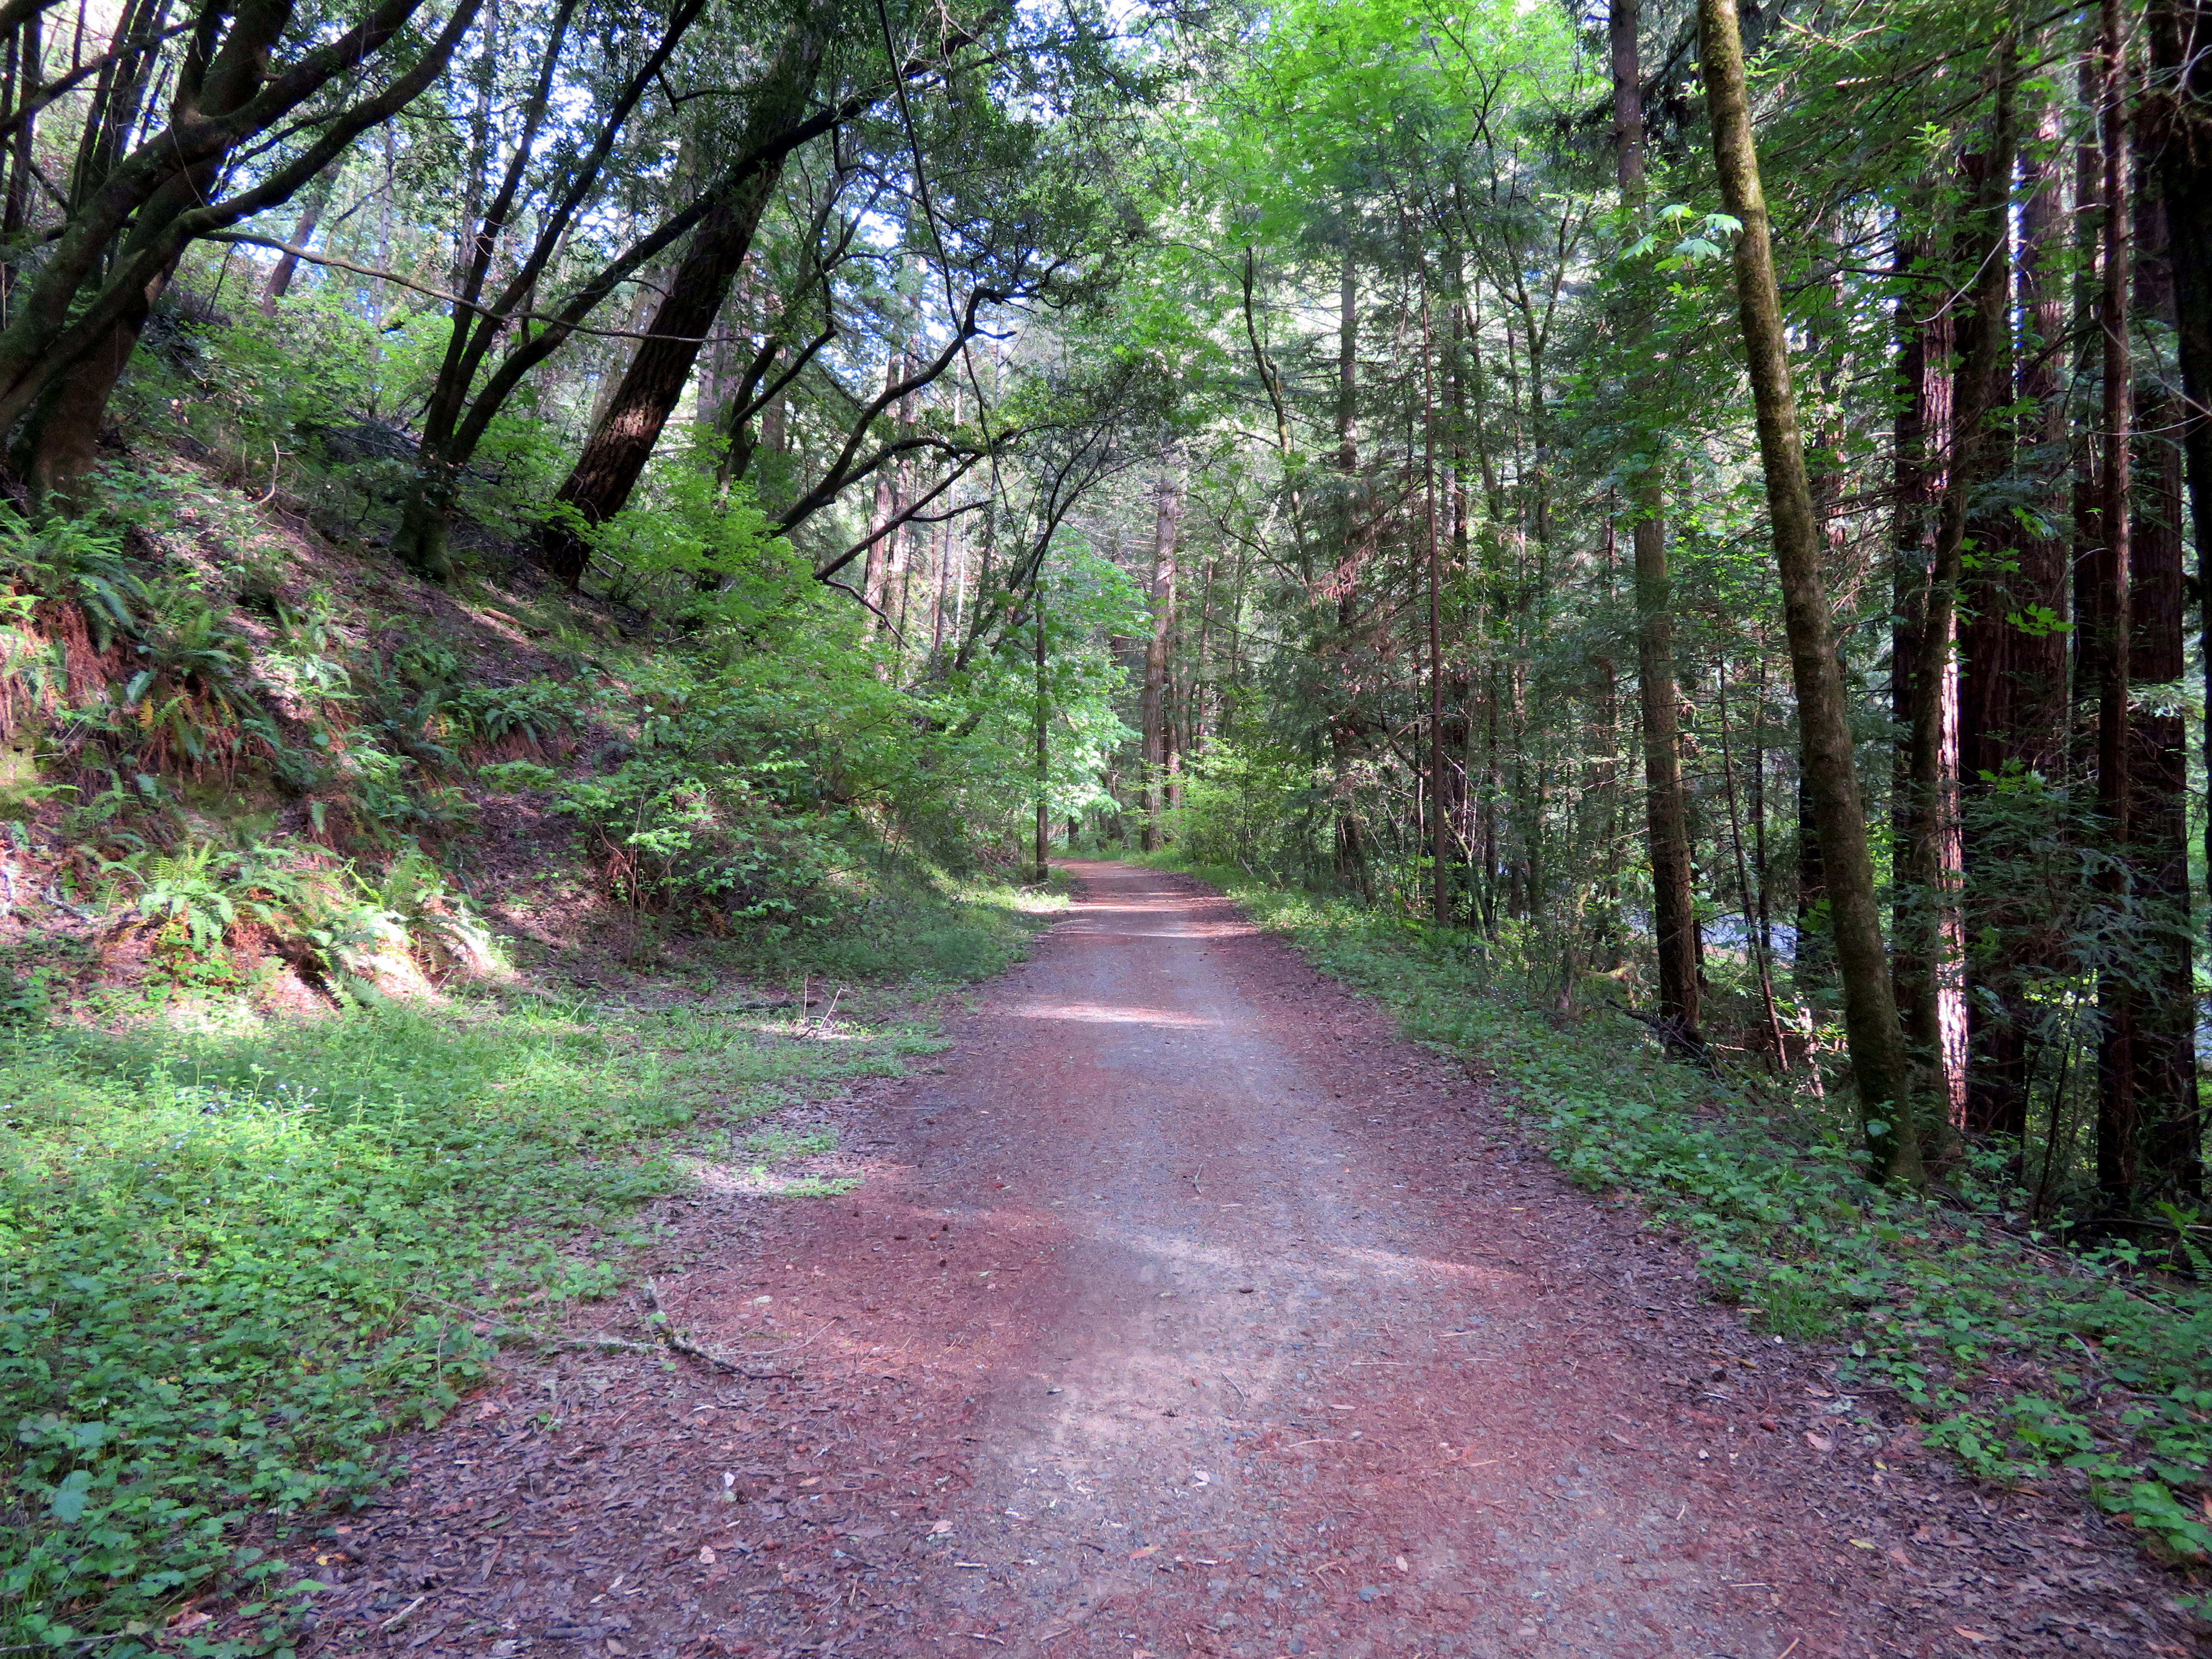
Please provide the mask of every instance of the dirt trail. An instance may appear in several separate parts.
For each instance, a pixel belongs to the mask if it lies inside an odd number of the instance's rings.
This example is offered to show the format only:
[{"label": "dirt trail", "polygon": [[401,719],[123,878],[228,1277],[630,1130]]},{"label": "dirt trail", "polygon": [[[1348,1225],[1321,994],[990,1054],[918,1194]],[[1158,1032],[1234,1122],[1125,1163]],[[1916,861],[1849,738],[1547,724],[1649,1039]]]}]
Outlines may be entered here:
[{"label": "dirt trail", "polygon": [[316,1650],[475,1654],[1212,1656],[1689,1655],[2189,1654],[2191,1639],[2120,1538],[2067,1509],[1959,1485],[1808,1362],[1698,1300],[1686,1261],[1518,1147],[1476,1088],[1189,883],[1117,866],[1083,864],[1083,900],[957,1031],[945,1067],[855,1102],[845,1121],[868,1176],[852,1200],[807,1206],[708,1199],[678,1228],[687,1271],[659,1280],[664,1304],[704,1341],[761,1354],[748,1378],[617,1352],[521,1370],[414,1452],[416,1475],[382,1510],[321,1541],[328,1597]]}]

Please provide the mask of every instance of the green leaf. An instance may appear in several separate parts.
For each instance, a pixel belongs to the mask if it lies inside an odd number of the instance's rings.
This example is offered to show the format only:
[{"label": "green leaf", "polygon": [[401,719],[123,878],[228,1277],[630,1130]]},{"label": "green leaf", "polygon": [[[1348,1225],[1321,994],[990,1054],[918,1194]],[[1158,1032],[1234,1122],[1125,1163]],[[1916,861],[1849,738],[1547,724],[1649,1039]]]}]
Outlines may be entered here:
[{"label": "green leaf", "polygon": [[50,1504],[50,1511],[58,1520],[65,1523],[74,1523],[82,1517],[87,1506],[92,1478],[90,1470],[78,1469],[67,1475],[56,1490]]}]

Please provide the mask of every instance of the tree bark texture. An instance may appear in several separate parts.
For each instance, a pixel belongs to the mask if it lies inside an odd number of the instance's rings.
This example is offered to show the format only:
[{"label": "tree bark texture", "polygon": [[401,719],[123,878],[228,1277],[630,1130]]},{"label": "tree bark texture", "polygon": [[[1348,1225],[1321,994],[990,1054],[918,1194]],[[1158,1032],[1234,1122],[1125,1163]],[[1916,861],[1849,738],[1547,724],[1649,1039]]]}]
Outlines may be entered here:
[{"label": "tree bark texture", "polygon": [[[2131,897],[2134,734],[2129,706],[2134,625],[2131,557],[2133,366],[2130,333],[2132,277],[2131,146],[2126,94],[2127,17],[2122,0],[2103,0],[2097,23],[2098,108],[2101,124],[2102,255],[2098,317],[2103,374],[2099,545],[2094,558],[2097,591],[2097,808],[2110,860],[2101,881],[2118,933],[2125,931]],[[2107,961],[2099,973],[2098,1005],[2103,1024],[2098,1055],[2097,1182],[2106,1204],[2116,1209],[2131,1208],[2142,1193],[2146,1110],[2142,1019],[2145,999],[2130,963]]]},{"label": "tree bark texture", "polygon": [[1856,772],[1848,699],[1820,563],[1820,529],[1814,514],[1764,194],[1753,140],[1735,0],[1698,0],[1699,38],[1723,203],[1742,224],[1733,254],[1737,297],[1757,411],[1757,425],[1799,711],[1802,764],[1813,797],[1843,992],[1847,1041],[1874,1164],[1884,1176],[1916,1187],[1923,1180],[1910,1085],[1908,1054],[1891,987],[1867,828]]},{"label": "tree bark texture", "polygon": [[[888,570],[895,535],[887,532],[897,512],[896,469],[887,465],[877,471],[870,526],[872,539],[864,559],[862,592],[866,610],[862,621],[863,637],[873,637],[878,624],[878,612],[884,605]],[[887,362],[884,384],[886,395],[902,379],[905,366],[904,353],[894,349]],[[901,425],[904,424],[905,399],[901,401]]]},{"label": "tree bark texture", "polygon": [[[1897,912],[1896,975],[1904,997],[1907,1038],[1941,1121],[1963,1131],[1966,1116],[1965,945],[1960,898],[1965,869],[1960,805],[1960,647],[1971,651],[1971,679],[1978,690],[2002,693],[2003,617],[1999,595],[1978,573],[1995,567],[2010,520],[1985,507],[1986,488],[2008,470],[2012,447],[2006,416],[2013,392],[2008,216],[2016,142],[2014,118],[2016,51],[2009,30],[1997,49],[1992,112],[1983,150],[1962,158],[1967,199],[1954,238],[1952,271],[1963,274],[1970,300],[1959,322],[1950,464],[1941,496],[1913,672],[1906,825]],[[1972,592],[1965,594],[1968,552],[1978,555]],[[1972,621],[1960,626],[1962,596]]]},{"label": "tree bark texture", "polygon": [[[98,433],[112,394],[175,267],[173,254],[99,334],[68,374],[52,378],[28,410],[15,441],[12,469],[35,497],[68,494],[96,462]],[[291,0],[263,0],[240,7],[228,34],[198,76],[181,75],[172,120],[191,115],[220,119],[234,114],[252,99],[267,76],[270,55],[292,17]],[[125,132],[137,110],[137,88],[104,76],[82,137],[71,192],[71,208],[80,210],[109,183]],[[215,192],[221,161],[212,157],[173,174],[155,191],[140,216],[143,224],[122,240],[125,258],[150,245],[149,231]],[[151,53],[125,72],[135,76],[151,69]],[[137,8],[126,4],[119,35]]]},{"label": "tree bark texture", "polygon": [[698,353],[745,258],[781,173],[782,152],[774,147],[777,136],[800,125],[839,12],[828,0],[814,0],[793,26],[754,88],[737,161],[721,180],[648,326],[649,339],[640,341],[609,406],[556,496],[556,513],[541,538],[541,557],[550,571],[573,588],[580,585],[589,560],[588,533],[626,505],[692,372]]},{"label": "tree bark texture", "polygon": [[[2203,1120],[2195,1050],[2197,1018],[2188,862],[2188,754],[2185,716],[2175,709],[2141,708],[2130,710],[2130,797],[2126,842],[2142,942],[2133,965],[2136,1007],[2132,1047],[2142,1127],[2136,1201],[2161,1198],[2190,1201],[2201,1193]],[[2180,399],[2151,362],[2138,382],[2136,485],[2130,508],[2130,679],[2139,686],[2179,682],[2186,670],[2187,592],[2182,450],[2172,436],[2181,422]],[[2147,122],[2134,204],[2133,290],[2136,315],[2172,325],[2176,316],[2169,216],[2149,149],[2161,140],[2154,125]]]},{"label": "tree bark texture", "polygon": [[2008,556],[1986,562],[1970,589],[1961,766],[1966,933],[1978,942],[1969,964],[1969,1056],[1965,1125],[1969,1133],[2022,1141],[2027,1130],[2032,978],[2053,966],[2049,912],[2022,877],[2033,866],[2034,839],[2056,829],[2057,798],[2041,787],[2063,781],[2068,718],[2066,632],[2069,561],[2065,486],[2068,426],[2058,356],[2067,332],[2059,113],[2046,101],[2034,139],[2021,154],[2018,247],[2014,262],[2021,342],[2009,396],[2025,413],[2025,426],[1996,440],[2018,444],[2018,465],[2036,487],[2027,503],[2033,526],[1986,511],[1976,533]]},{"label": "tree bark texture", "polygon": [[1427,786],[1431,884],[1431,918],[1440,926],[1449,926],[1453,919],[1450,870],[1450,821],[1448,811],[1449,761],[1444,727],[1444,667],[1441,571],[1442,549],[1437,485],[1436,404],[1433,380],[1433,330],[1425,273],[1421,301],[1424,417],[1423,442],[1426,552],[1425,568],[1429,734]]},{"label": "tree bark texture", "polygon": [[[335,169],[320,176],[305,192],[301,210],[290,240],[295,247],[305,247],[310,244],[334,189],[337,176]],[[274,317],[296,273],[300,256],[289,252],[280,254],[263,289],[258,307],[264,316]]]},{"label": "tree bark texture", "polygon": [[337,79],[352,75],[407,27],[420,0],[385,0],[342,33],[306,46],[288,62],[272,63],[275,49],[291,30],[290,0],[205,9],[177,70],[161,130],[120,157],[94,141],[89,127],[113,135],[117,147],[134,127],[143,84],[120,74],[111,82],[112,99],[89,125],[66,218],[0,330],[0,428],[17,428],[11,456],[19,477],[33,495],[67,494],[94,453],[93,442],[109,394],[185,246],[283,202],[332,163],[362,132],[406,106],[441,70],[477,13],[477,0],[462,0],[410,64],[379,88],[313,125],[313,137],[297,155],[269,167],[233,195],[215,200],[226,162]]},{"label": "tree bark texture", "polygon": [[[1651,878],[1660,1032],[1670,1050],[1692,1056],[1704,1049],[1699,1030],[1702,944],[1695,903],[1694,872],[1681,764],[1669,572],[1665,543],[1663,467],[1659,432],[1649,428],[1638,434],[1641,465],[1629,484],[1647,839]],[[1614,0],[1609,26],[1617,180],[1625,206],[1639,228],[1646,214],[1644,130],[1637,0]],[[1639,331],[1648,320],[1640,306],[1624,325]]]},{"label": "tree bark texture", "polygon": [[[1905,222],[1929,208],[1924,190],[1901,216],[1893,265],[1902,292],[1896,315],[1892,555],[1892,612],[1889,686],[1891,718],[1899,736],[1893,754],[1890,827],[1896,858],[1902,867],[1921,835],[1912,769],[1917,678],[1922,654],[1937,522],[1936,506],[1948,492],[1954,429],[1953,362],[1956,346],[1955,308],[1942,303],[1948,290],[1945,270],[1935,261],[1933,234]],[[1917,999],[1917,951],[1900,947],[1893,979],[1902,1018],[1911,1030],[1911,1010]]]},{"label": "tree bark texture", "polygon": [[[2191,522],[2197,539],[2202,662],[2207,695],[2212,696],[2212,602],[2203,596],[2212,592],[2212,0],[2152,0],[2148,16],[2150,76],[2145,106],[2152,161],[2163,201],[2182,397],[2178,416]],[[2160,1133],[2153,1159],[2185,1201],[2206,1195],[2206,1115],[2192,1065],[2178,1110]],[[2207,722],[2205,761],[2212,766],[2212,722]],[[2169,503],[2170,523],[2180,524],[2180,503]],[[2212,858],[2212,820],[2207,820],[2207,856]]]}]

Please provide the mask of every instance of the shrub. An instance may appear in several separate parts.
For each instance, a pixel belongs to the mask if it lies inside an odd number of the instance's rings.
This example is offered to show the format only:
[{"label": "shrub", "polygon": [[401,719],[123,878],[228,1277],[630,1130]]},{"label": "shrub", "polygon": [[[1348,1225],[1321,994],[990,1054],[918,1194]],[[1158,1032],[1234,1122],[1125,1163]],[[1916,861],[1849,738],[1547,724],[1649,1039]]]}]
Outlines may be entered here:
[{"label": "shrub", "polygon": [[573,781],[558,794],[558,809],[579,818],[612,891],[636,908],[665,908],[732,922],[787,924],[824,909],[824,881],[838,861],[835,843],[823,821],[779,813],[750,769],[726,763],[700,762],[680,753],[650,750],[629,760],[606,775]]}]

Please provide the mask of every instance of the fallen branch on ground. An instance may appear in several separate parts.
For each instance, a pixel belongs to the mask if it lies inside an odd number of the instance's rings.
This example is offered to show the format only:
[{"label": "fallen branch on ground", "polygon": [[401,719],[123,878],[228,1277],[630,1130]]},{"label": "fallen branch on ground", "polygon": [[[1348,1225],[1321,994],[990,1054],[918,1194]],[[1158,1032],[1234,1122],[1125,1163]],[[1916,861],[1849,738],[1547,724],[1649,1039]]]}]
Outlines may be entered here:
[{"label": "fallen branch on ground", "polygon": [[[691,1340],[686,1332],[672,1324],[659,1303],[656,1282],[649,1279],[644,1282],[643,1298],[649,1315],[648,1326],[662,1345],[672,1352],[699,1361],[720,1370],[754,1380],[787,1378],[795,1374],[785,1372],[758,1373],[746,1370],[739,1359],[708,1348]],[[810,1337],[802,1341],[754,1357],[773,1357],[810,1344],[815,1338]]]}]

